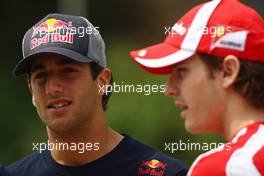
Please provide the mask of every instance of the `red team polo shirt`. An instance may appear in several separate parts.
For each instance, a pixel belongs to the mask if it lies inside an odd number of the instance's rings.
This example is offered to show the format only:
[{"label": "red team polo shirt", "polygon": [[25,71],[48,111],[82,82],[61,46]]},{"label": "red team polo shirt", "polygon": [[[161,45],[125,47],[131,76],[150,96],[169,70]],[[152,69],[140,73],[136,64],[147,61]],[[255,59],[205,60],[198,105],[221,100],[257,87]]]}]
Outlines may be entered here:
[{"label": "red team polo shirt", "polygon": [[240,130],[232,137],[230,141],[223,146],[215,150],[212,150],[199,156],[195,161],[188,172],[188,176],[264,176],[264,122],[257,122],[247,126]]}]

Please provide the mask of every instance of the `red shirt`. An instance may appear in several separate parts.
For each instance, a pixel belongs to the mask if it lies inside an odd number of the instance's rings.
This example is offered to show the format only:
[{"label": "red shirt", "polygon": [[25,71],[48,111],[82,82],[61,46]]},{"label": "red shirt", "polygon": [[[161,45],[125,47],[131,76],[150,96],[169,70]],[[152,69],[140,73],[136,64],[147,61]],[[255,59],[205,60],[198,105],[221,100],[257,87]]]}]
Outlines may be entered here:
[{"label": "red shirt", "polygon": [[201,155],[195,160],[190,169],[187,176],[264,176],[264,122],[256,122],[245,127],[239,131],[231,138],[230,142],[219,148],[208,152]]}]

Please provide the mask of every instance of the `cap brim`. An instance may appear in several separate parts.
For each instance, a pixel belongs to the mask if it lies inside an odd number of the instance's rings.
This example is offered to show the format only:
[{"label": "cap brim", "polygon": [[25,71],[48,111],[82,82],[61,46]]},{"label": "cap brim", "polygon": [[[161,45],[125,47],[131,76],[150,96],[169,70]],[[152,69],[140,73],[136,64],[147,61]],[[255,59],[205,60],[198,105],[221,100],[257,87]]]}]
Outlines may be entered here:
[{"label": "cap brim", "polygon": [[161,43],[149,47],[134,51],[130,52],[131,57],[135,60],[137,64],[138,64],[142,67],[147,71],[151,73],[158,74],[168,74],[172,72],[172,65],[174,65],[183,61],[189,58],[193,55],[194,55],[194,52],[186,50],[179,49],[167,43]]},{"label": "cap brim", "polygon": [[78,62],[87,63],[92,62],[93,60],[72,50],[68,49],[61,48],[57,47],[48,47],[46,48],[40,49],[35,52],[32,53],[20,61],[15,67],[13,71],[13,73],[15,76],[19,76],[28,73],[30,69],[32,56],[45,53],[52,53],[61,55],[74,60]]}]

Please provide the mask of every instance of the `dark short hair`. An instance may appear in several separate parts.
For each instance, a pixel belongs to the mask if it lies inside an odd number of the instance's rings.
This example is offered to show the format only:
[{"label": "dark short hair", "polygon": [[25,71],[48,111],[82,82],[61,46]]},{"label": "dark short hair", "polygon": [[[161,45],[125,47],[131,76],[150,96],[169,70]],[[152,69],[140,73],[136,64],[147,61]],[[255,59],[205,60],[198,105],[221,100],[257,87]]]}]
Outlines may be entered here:
[{"label": "dark short hair", "polygon": [[[264,63],[239,59],[240,64],[240,68],[239,73],[235,81],[233,86],[235,91],[237,91],[240,95],[246,99],[248,103],[259,109],[263,109],[264,107]],[[206,66],[208,69],[210,75],[213,76],[213,71],[220,70],[221,70],[222,66],[223,58],[221,58],[206,54],[199,54],[200,58]]]},{"label": "dark short hair", "polygon": [[[90,63],[91,73],[93,80],[95,80],[99,74],[104,68],[100,66],[96,63],[94,62],[92,62]],[[108,88],[107,93],[104,94],[102,98],[102,106],[104,111],[107,110],[108,106],[107,108],[107,104],[112,93],[113,92],[109,90],[113,90],[108,87],[110,86],[106,87]],[[109,85],[112,86],[113,82],[113,76],[111,72],[111,76]]]}]

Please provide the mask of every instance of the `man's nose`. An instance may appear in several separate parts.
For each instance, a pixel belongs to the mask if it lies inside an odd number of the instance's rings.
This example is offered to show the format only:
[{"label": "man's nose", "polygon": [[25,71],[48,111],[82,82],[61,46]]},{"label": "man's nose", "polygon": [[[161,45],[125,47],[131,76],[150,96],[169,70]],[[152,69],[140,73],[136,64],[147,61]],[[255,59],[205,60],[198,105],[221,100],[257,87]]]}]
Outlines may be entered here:
[{"label": "man's nose", "polygon": [[51,95],[56,94],[62,92],[63,89],[61,81],[57,76],[53,75],[54,76],[51,76],[47,78],[46,87],[46,93],[47,95]]},{"label": "man's nose", "polygon": [[179,94],[178,82],[177,80],[172,78],[171,76],[167,82],[166,82],[164,95],[167,96],[171,97],[178,96]]}]

